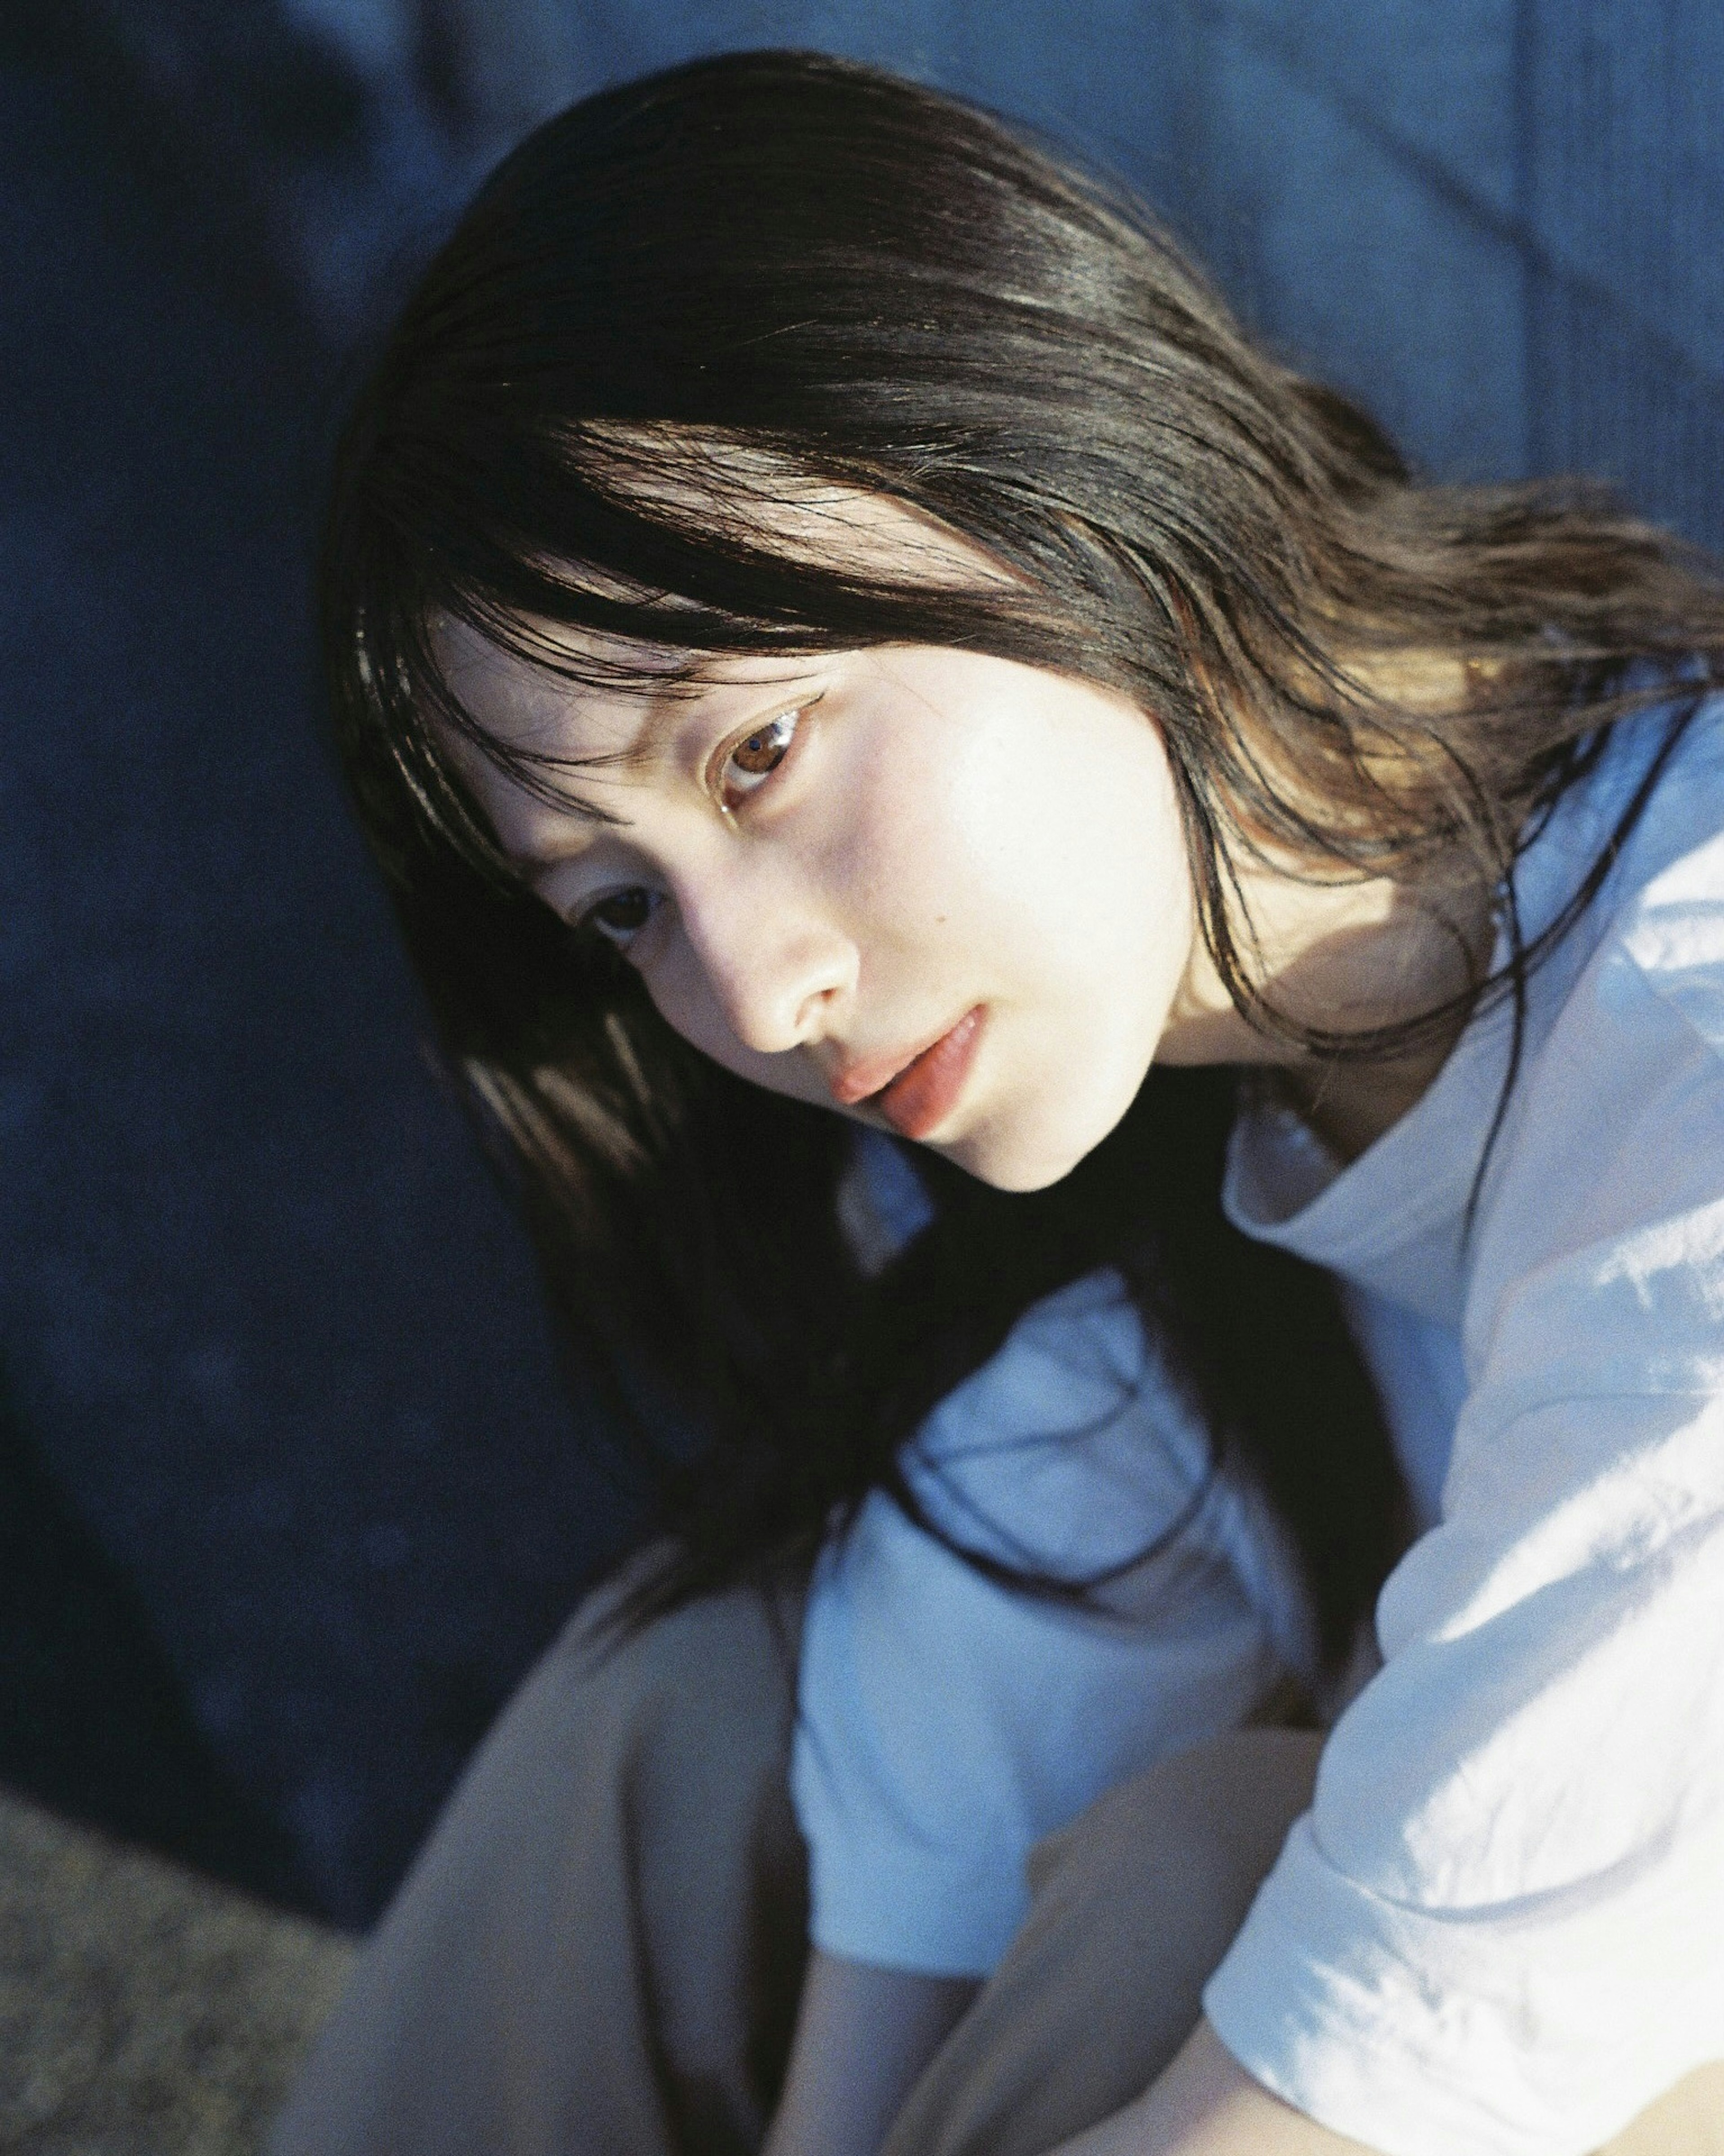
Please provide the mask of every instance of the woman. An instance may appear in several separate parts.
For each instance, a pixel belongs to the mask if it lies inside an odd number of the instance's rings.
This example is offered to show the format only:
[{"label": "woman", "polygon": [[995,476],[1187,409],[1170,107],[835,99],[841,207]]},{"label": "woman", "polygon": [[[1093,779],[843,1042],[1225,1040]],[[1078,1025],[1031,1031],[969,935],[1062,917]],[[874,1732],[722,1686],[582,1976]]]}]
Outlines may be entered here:
[{"label": "woman", "polygon": [[[1720,1024],[1724,596],[1711,567],[1580,489],[1421,487],[1364,418],[1264,356],[1140,211],[961,105],[838,62],[765,54],[700,64],[577,106],[506,161],[405,310],[347,434],[329,529],[326,622],[341,752],[446,1043],[535,1231],[557,1304],[660,1446],[670,1535],[542,1667],[490,1743],[392,1915],[280,2134],[282,2149],[739,2148],[801,2149],[1139,2152],[1701,2149],[1724,2102],[1724,1493]],[[1338,1721],[1331,1736],[1246,1726],[1289,1672]],[[785,1785],[798,1624],[797,1810],[812,1850],[813,1957]],[[1378,1606],[1376,1671],[1355,1625],[1411,1534]]]}]

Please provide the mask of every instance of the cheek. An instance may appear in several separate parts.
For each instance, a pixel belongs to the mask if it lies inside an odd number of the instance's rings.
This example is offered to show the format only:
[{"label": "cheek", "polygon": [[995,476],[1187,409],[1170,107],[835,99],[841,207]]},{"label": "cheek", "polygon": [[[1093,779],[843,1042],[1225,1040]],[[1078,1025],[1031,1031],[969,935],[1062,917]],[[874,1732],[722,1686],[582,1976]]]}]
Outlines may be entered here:
[{"label": "cheek", "polygon": [[1131,1002],[1133,990],[1156,998],[1171,992],[1171,977],[1183,973],[1188,952],[1191,921],[1190,875],[1173,788],[1159,735],[1149,720],[1108,710],[1098,714],[1093,726],[1075,728],[1069,784],[1049,789],[1037,819],[1039,889],[1070,950],[1074,964],[1086,963],[1100,988]]},{"label": "cheek", "polygon": [[1026,751],[1020,726],[993,723],[974,710],[940,710],[917,723],[889,723],[879,731],[837,794],[845,805],[843,820],[826,834],[824,875],[830,886],[843,886],[847,911],[879,958],[896,953],[982,958],[999,942],[1018,947],[1062,882],[1072,844],[1057,814],[1050,817],[1038,756]]},{"label": "cheek", "polygon": [[899,892],[911,901],[906,925],[939,929],[944,946],[1000,968],[1002,990],[1016,982],[1060,1001],[1089,1000],[1097,1019],[1111,1019],[1135,984],[1158,997],[1169,972],[1183,968],[1192,928],[1189,876],[1172,790],[1157,735],[1137,716],[1090,726],[1056,711],[1044,729],[1027,728],[1028,738],[979,738],[957,747],[945,769],[920,793],[918,808],[894,801],[880,820],[880,845]]},{"label": "cheek", "polygon": [[890,727],[872,737],[870,756],[845,773],[844,822],[825,835],[820,874],[857,934],[873,983],[938,1000],[948,986],[1038,1009],[1049,1024],[1131,1036],[1104,1052],[1149,1055],[1191,943],[1191,891],[1175,798],[1158,734],[1140,714],[1101,707],[1057,684],[1043,699],[940,714],[937,723]]}]

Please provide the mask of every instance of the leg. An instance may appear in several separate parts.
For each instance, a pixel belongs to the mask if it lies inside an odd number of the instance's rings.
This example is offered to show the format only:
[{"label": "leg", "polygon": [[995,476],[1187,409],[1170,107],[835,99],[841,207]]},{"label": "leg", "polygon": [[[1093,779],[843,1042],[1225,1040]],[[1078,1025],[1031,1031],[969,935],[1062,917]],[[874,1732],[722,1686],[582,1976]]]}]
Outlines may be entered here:
[{"label": "leg", "polygon": [[[1203,1984],[1232,1941],[1292,1821],[1308,1807],[1321,1739],[1316,1732],[1253,1727],[1214,1740],[1115,1789],[1031,1855],[1032,1911],[998,1969],[912,2091],[888,2138],[882,2156],[1040,2156],[1131,2102],[1163,2071],[1198,2021]],[[1597,2156],[1724,2156],[1724,2062],[1700,2069],[1655,2104]]]},{"label": "leg", "polygon": [[786,1792],[799,1607],[741,1589],[690,1606],[617,1645],[600,1635],[606,1596],[585,1609],[533,1672],[484,1745],[361,1962],[276,2132],[273,2156],[738,2156],[758,2144],[783,2069],[806,1948],[805,1859]]},{"label": "leg", "polygon": [[1321,1738],[1316,1732],[1253,1727],[1217,1739],[1118,1787],[1032,1853],[1030,1913],[994,1975],[912,2092],[888,2139],[882,2156],[1039,2156],[1132,2101],[1162,2072],[1200,2019],[1202,1988],[1233,1939],[1292,1821],[1308,1807]]}]

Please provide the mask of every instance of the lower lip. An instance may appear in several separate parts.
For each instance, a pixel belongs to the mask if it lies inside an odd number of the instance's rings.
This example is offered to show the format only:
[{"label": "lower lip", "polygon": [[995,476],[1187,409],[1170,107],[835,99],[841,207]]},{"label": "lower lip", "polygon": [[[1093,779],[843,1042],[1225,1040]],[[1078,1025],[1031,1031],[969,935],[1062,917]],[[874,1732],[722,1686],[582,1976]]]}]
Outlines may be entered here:
[{"label": "lower lip", "polygon": [[871,1101],[892,1127],[908,1139],[921,1141],[929,1137],[952,1115],[966,1082],[982,1031],[983,1013],[980,1006],[971,1010],[947,1034],[916,1058]]}]

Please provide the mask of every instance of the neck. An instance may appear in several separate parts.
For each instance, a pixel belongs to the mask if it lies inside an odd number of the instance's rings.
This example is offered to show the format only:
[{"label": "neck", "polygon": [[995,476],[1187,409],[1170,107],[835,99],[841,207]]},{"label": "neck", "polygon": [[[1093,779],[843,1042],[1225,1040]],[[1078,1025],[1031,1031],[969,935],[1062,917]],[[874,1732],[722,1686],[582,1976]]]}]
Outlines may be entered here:
[{"label": "neck", "polygon": [[[1471,881],[1444,886],[1439,897],[1420,896],[1385,880],[1343,885],[1314,884],[1262,870],[1240,877],[1243,937],[1253,984],[1274,1009],[1294,1025],[1331,1033],[1364,1031],[1411,1020],[1466,990],[1488,958],[1493,932],[1491,894]],[[1251,1024],[1234,1007],[1206,951],[1198,945],[1163,1037],[1158,1060],[1181,1064],[1225,1062],[1278,1068],[1290,1097],[1319,1137],[1343,1163],[1355,1158],[1412,1108],[1439,1073],[1464,1027],[1464,1014],[1404,1055],[1365,1062],[1320,1055]]]},{"label": "neck", "polygon": [[1338,1162],[1345,1165],[1359,1157],[1419,1101],[1443,1067],[1461,1029],[1458,1023],[1446,1035],[1412,1055],[1393,1061],[1363,1064],[1312,1060],[1306,1065],[1284,1067],[1281,1075],[1294,1106]]}]

